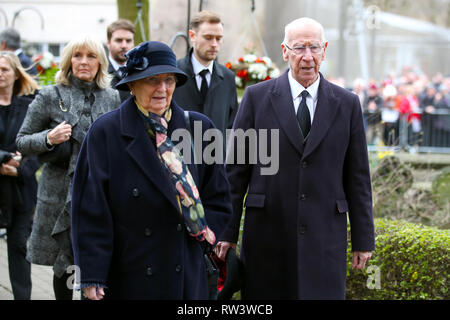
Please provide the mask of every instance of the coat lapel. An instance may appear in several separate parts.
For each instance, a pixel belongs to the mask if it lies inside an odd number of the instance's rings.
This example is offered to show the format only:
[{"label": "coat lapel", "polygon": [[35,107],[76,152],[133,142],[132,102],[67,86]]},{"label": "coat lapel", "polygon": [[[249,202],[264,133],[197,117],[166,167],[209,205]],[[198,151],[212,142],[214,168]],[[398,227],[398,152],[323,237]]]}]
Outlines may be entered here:
[{"label": "coat lapel", "polygon": [[308,139],[304,151],[303,158],[305,158],[314,151],[324,137],[331,125],[339,107],[340,101],[333,93],[333,91],[328,81],[324,79],[320,73],[320,78],[321,76],[318,92],[318,99],[313,121]]},{"label": "coat lapel", "polygon": [[282,75],[276,79],[270,97],[272,108],[280,124],[281,129],[284,131],[291,143],[300,154],[303,154],[303,140],[299,125],[296,117],[288,77],[288,70]]},{"label": "coat lapel", "polygon": [[130,99],[120,107],[121,134],[132,139],[127,139],[128,143],[126,150],[133,160],[137,164],[144,174],[161,192],[172,204],[178,212],[179,208],[175,197],[176,191],[170,181],[156,153],[156,147],[151,141],[147,133],[143,122],[138,113],[139,112],[132,99]]}]

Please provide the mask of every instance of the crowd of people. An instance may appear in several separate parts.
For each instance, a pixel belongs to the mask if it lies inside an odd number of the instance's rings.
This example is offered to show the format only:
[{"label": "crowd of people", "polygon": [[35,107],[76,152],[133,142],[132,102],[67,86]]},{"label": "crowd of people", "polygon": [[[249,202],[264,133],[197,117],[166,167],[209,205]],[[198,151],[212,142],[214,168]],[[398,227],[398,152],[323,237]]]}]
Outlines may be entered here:
[{"label": "crowd of people", "polygon": [[[437,74],[431,81],[405,68],[400,78],[393,76],[379,83],[355,81],[351,89],[358,97],[326,80],[319,72],[328,45],[321,25],[313,19],[301,18],[287,24],[281,48],[289,69],[278,78],[248,88],[238,109],[234,73],[216,61],[223,39],[223,24],[217,14],[202,10],[192,18],[189,33],[192,47],[187,56],[179,60],[165,43],[150,41],[134,46],[134,24],[122,18],[107,27],[107,52],[100,42],[88,36],[75,37],[64,48],[54,85],[39,88],[33,67],[22,55],[19,32],[11,28],[0,32],[0,224],[7,232],[10,278],[15,299],[31,299],[30,263],[53,266],[53,287],[56,300],[72,300],[72,288],[68,287],[68,267],[76,264],[80,269],[79,280],[83,299],[205,299],[218,297],[216,284],[243,275],[227,273],[227,279],[217,280],[233,262],[243,205],[247,207],[241,257],[246,276],[232,292],[241,288],[243,299],[345,299],[347,214],[352,226],[353,267],[363,270],[374,249],[374,238],[369,167],[366,143],[377,144],[380,138],[387,146],[396,143],[399,119],[406,116],[414,132],[419,132],[425,115],[449,108],[449,79]],[[227,129],[262,130],[282,128],[279,146],[282,157],[277,175],[261,176],[262,159],[255,166],[236,162],[230,165],[199,163],[184,158],[171,140],[171,134],[177,129],[191,129],[195,120],[202,123],[202,133],[216,127],[224,136]],[[42,165],[42,171],[37,185],[34,174]]]},{"label": "crowd of people", "polygon": [[[361,79],[356,79],[350,89],[359,96],[363,112],[367,141],[368,145],[384,145],[389,146],[398,145],[402,142],[400,136],[404,134],[406,144],[413,146],[450,147],[450,77],[444,77],[440,72],[430,78],[423,74],[419,74],[409,67],[404,67],[400,75],[391,74],[388,78],[378,81],[371,80],[367,84]],[[401,132],[402,125],[406,130]]]}]

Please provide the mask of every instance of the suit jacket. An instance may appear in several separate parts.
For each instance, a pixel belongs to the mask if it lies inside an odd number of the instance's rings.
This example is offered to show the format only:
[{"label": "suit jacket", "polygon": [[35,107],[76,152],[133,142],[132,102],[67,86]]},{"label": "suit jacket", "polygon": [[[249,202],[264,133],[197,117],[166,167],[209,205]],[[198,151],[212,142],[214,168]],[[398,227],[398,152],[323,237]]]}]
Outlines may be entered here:
[{"label": "suit jacket", "polygon": [[128,89],[127,91],[123,90],[119,90],[115,88],[115,86],[121,79],[121,78],[118,73],[114,68],[110,62],[108,68],[108,73],[112,75],[113,77],[111,81],[111,87],[119,92],[121,102],[124,102],[127,98],[131,96],[130,92]]},{"label": "suit jacket", "polygon": [[[19,59],[24,69],[26,69],[27,72],[32,75],[37,75],[37,70],[35,66],[32,66],[32,64],[33,64],[31,60],[24,52],[20,52],[18,56]],[[28,69],[31,65],[32,67],[28,70]]]},{"label": "suit jacket", "polygon": [[[157,155],[155,142],[149,136],[133,99],[129,98],[116,110],[101,117],[91,126],[81,149],[73,181],[72,222],[73,247],[76,265],[80,267],[82,284],[98,283],[107,286],[105,298],[114,299],[208,299],[208,287],[202,247],[198,241],[187,233],[175,196],[175,189]],[[193,176],[203,204],[208,225],[219,238],[231,215],[231,204],[228,184],[223,165],[189,164],[189,169]],[[168,133],[169,138],[176,128],[186,128],[183,111],[172,101],[172,118],[169,123]],[[209,119],[198,113],[190,112],[191,124],[196,120],[202,122],[204,131],[214,126]]]},{"label": "suit jacket", "polygon": [[[23,155],[36,155],[49,151],[46,142],[47,133],[58,124],[64,121],[72,125],[72,135],[70,139],[72,146],[72,153],[68,168],[64,169],[49,163],[44,164],[38,185],[37,203],[35,216],[27,254],[27,258],[33,263],[44,265],[53,265],[56,276],[60,277],[66,272],[66,267],[73,264],[73,259],[70,241],[70,219],[69,214],[71,195],[71,183],[78,153],[90,123],[80,121],[82,112],[85,105],[85,94],[82,88],[73,84],[69,86],[56,85],[59,89],[64,105],[69,111],[63,112],[58,105],[59,98],[53,85],[44,87],[30,105],[24,121],[17,135],[16,141],[18,149]],[[110,88],[102,89],[95,88],[91,91],[95,99],[89,112],[94,120],[103,114],[117,108],[120,104],[118,92]]]},{"label": "suit jacket", "polygon": [[279,171],[274,175],[261,175],[261,168],[266,167],[259,161],[255,164],[239,165],[227,158],[227,169],[232,195],[233,215],[223,239],[232,242],[237,242],[244,197],[248,187],[248,192],[244,204],[246,208],[241,256],[245,266],[245,285],[242,298],[255,299],[345,299],[347,232],[347,212],[350,218],[352,247],[353,251],[370,251],[374,249],[374,233],[370,177],[367,150],[359,100],[356,95],[325,80],[321,74],[317,105],[310,133],[305,145],[295,114],[287,72],[278,78],[247,87],[233,128],[279,130],[279,141],[270,142],[268,154],[272,154],[274,142],[279,144]]},{"label": "suit jacket", "polygon": [[[35,177],[35,173],[40,166],[39,162],[35,156],[24,156],[18,169],[18,177],[12,177],[0,175],[0,207],[2,210],[9,211],[12,217],[14,224],[14,219],[17,214],[23,212],[29,212],[33,210],[36,204],[37,182]],[[21,126],[27,112],[28,106],[34,98],[31,96],[13,96],[11,102],[9,119],[4,119],[0,118],[0,154],[9,154],[18,151],[15,141],[16,136]]]},{"label": "suit jacket", "polygon": [[225,136],[227,128],[231,128],[238,108],[237,96],[235,82],[235,74],[224,66],[215,61],[214,62],[210,85],[207,94],[203,107],[201,107],[202,102],[202,98],[198,89],[191,60],[192,48],[189,55],[177,61],[177,66],[188,75],[188,80],[183,86],[176,88],[173,96],[175,100],[183,109],[201,112],[210,118],[214,124],[222,133]]}]

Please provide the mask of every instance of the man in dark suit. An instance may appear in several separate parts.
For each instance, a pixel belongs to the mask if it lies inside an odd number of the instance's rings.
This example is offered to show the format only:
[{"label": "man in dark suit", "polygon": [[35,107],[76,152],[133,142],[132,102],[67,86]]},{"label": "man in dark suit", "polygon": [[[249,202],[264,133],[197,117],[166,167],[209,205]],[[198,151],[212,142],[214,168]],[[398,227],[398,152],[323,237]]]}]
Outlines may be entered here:
[{"label": "man in dark suit", "polygon": [[[125,53],[134,47],[134,36],[135,32],[133,23],[131,21],[124,19],[119,19],[108,26],[107,31],[107,46],[109,54],[108,56],[109,60],[108,72],[113,76],[110,87],[115,88],[115,85],[122,79],[118,73],[118,69],[126,64],[126,60]],[[130,96],[129,90],[118,90],[122,102]]]},{"label": "man in dark suit", "polygon": [[21,47],[21,40],[20,33],[16,29],[12,28],[5,28],[0,34],[0,50],[5,51],[13,51],[19,59],[23,67],[29,74],[33,75],[37,75],[37,71],[31,60],[23,51]]},{"label": "man in dark suit", "polygon": [[190,23],[189,35],[192,45],[192,47],[187,56],[177,62],[178,67],[184,71],[188,76],[188,80],[186,84],[176,89],[174,95],[174,99],[183,109],[201,112],[209,117],[218,129],[222,132],[225,145],[225,132],[227,128],[231,128],[238,106],[237,96],[235,82],[235,74],[224,66],[218,63],[216,59],[222,44],[223,34],[223,26],[219,16],[213,12],[207,11],[201,11],[194,16]]},{"label": "man in dark suit", "polygon": [[[264,176],[264,164],[260,159],[254,164],[237,164],[236,158],[227,158],[227,172],[231,186],[233,214],[229,225],[215,251],[223,260],[229,247],[236,247],[243,205],[246,207],[241,255],[245,268],[245,278],[241,296],[245,299],[345,299],[347,232],[347,214],[350,222],[354,268],[362,269],[370,258],[374,245],[371,187],[368,157],[360,104],[356,95],[325,80],[319,71],[328,43],[324,40],[323,28],[317,21],[307,18],[300,18],[286,25],[284,41],[281,45],[284,59],[289,65],[289,70],[278,78],[247,87],[232,129],[279,130],[279,141],[270,141],[267,152],[278,151],[279,162],[278,173]],[[236,145],[236,134],[230,137],[228,149],[236,148],[249,154],[249,143]]]}]

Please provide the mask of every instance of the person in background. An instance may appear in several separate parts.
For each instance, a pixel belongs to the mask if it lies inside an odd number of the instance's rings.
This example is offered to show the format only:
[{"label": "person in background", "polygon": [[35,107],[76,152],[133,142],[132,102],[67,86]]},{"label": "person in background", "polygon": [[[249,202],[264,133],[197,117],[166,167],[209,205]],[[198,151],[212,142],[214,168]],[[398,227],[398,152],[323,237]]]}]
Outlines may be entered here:
[{"label": "person in background", "polygon": [[26,244],[30,234],[33,214],[36,203],[37,184],[35,173],[41,165],[35,156],[22,157],[15,143],[16,136],[21,126],[38,85],[30,75],[26,73],[16,55],[9,51],[0,51],[0,208],[3,217],[7,217],[9,221],[7,228],[7,244],[9,275],[14,298],[18,300],[30,300],[32,285],[31,278],[31,265],[26,259]]},{"label": "person in background", "polygon": [[174,93],[174,99],[183,109],[201,112],[210,118],[218,129],[222,132],[224,144],[224,154],[225,156],[226,134],[226,129],[232,126],[238,107],[237,95],[235,81],[235,74],[223,65],[218,63],[216,59],[222,45],[223,37],[223,25],[219,16],[213,12],[207,11],[201,11],[194,16],[191,20],[190,25],[189,35],[192,46],[188,54],[184,58],[177,61],[178,67],[188,75],[187,83],[183,86],[176,89]]},{"label": "person in background", "polygon": [[25,119],[16,139],[17,149],[25,155],[38,155],[45,163],[39,180],[36,210],[28,250],[27,257],[32,263],[53,266],[54,273],[53,284],[56,300],[72,300],[72,289],[67,287],[67,281],[70,275],[66,269],[73,264],[73,258],[70,234],[70,210],[72,177],[80,147],[85,135],[93,121],[103,114],[115,109],[121,104],[118,91],[110,88],[110,76],[107,71],[108,63],[104,48],[100,42],[88,36],[80,36],[70,41],[62,51],[60,69],[55,77],[56,85],[44,87],[30,105]]},{"label": "person in background", "polygon": [[[259,158],[256,164],[238,162],[237,158],[228,159],[226,168],[230,184],[233,212],[231,220],[215,249],[219,258],[224,259],[229,248],[236,246],[239,234],[242,209],[246,207],[241,252],[245,275],[242,299],[345,299],[347,264],[347,218],[350,222],[353,257],[352,268],[363,269],[370,258],[375,247],[375,243],[369,163],[361,109],[358,97],[349,91],[327,81],[319,72],[328,45],[321,24],[311,18],[300,18],[285,26],[285,38],[281,45],[284,60],[289,64],[289,69],[278,78],[247,87],[233,126],[234,130],[280,129],[277,149],[279,158],[279,171],[267,176],[261,171],[265,166]],[[248,150],[251,146],[248,138],[243,146],[232,134],[227,148]],[[268,154],[274,151],[273,147],[269,146]]]},{"label": "person in background", "polygon": [[18,57],[20,61],[22,66],[29,74],[33,75],[37,75],[37,71],[35,66],[33,65],[31,60],[23,51],[21,47],[21,40],[20,33],[16,29],[12,28],[5,28],[0,34],[0,50],[7,51],[13,51]]},{"label": "person in background", "polygon": [[387,84],[384,88],[382,92],[384,102],[384,106],[381,113],[382,125],[383,141],[384,145],[389,146],[398,145],[399,139],[399,118],[400,114],[396,106],[397,96],[398,92],[395,86],[391,84]]},{"label": "person in background", "polygon": [[[107,31],[107,46],[109,54],[108,55],[109,62],[108,71],[113,77],[111,83],[111,87],[114,88],[121,78],[118,71],[120,67],[125,65],[126,61],[125,53],[132,49],[134,46],[134,35],[135,33],[134,26],[131,21],[124,19],[119,19],[108,26]],[[129,90],[119,90],[120,97],[122,102],[131,96]]]},{"label": "person in background", "polygon": [[[182,155],[171,139],[175,130],[187,129],[195,120],[202,123],[202,133],[215,127],[206,116],[196,112],[189,112],[190,125],[185,120],[185,113],[172,98],[176,86],[182,86],[187,80],[186,74],[177,67],[175,53],[166,45],[155,40],[143,43],[127,53],[128,61],[123,70],[125,77],[116,85],[120,88],[128,87],[134,97],[125,101],[120,108],[98,119],[91,127],[82,146],[74,175],[72,206],[72,231],[75,262],[80,269],[82,293],[90,300],[113,299],[208,299],[209,295],[207,274],[205,254],[209,254],[225,227],[231,214],[229,187],[223,164],[193,164],[193,156]],[[205,143],[199,146],[202,150],[206,147]]]},{"label": "person in background", "polygon": [[366,125],[366,138],[368,144],[377,144],[380,135],[381,113],[384,103],[382,96],[379,94],[378,89],[375,83],[370,83],[368,87],[368,91],[366,96],[363,102],[363,115]]}]

